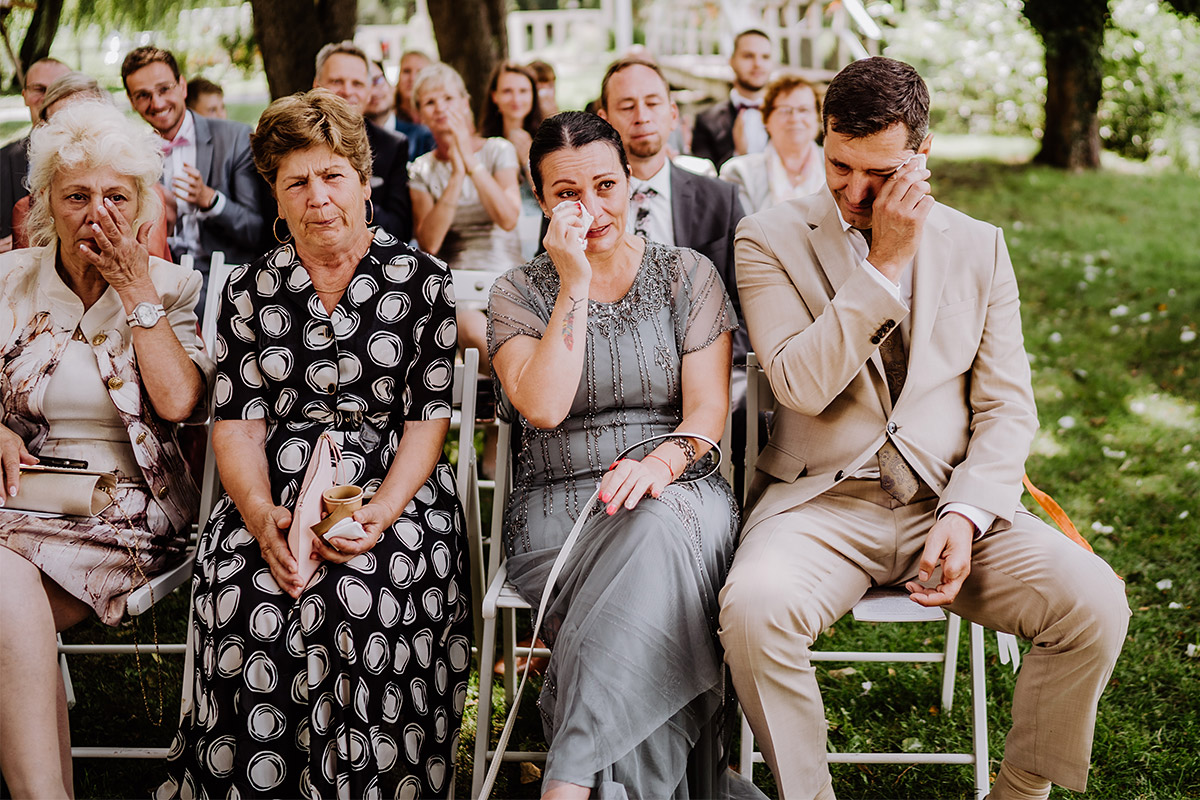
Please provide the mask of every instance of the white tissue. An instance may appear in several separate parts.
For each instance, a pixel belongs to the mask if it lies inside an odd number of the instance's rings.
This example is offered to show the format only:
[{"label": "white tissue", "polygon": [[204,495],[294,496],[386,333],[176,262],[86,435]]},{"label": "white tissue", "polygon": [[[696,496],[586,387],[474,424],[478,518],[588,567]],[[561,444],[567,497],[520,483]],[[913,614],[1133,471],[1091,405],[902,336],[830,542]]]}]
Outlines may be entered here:
[{"label": "white tissue", "polygon": [[350,540],[362,539],[367,537],[365,530],[360,523],[354,520],[353,517],[346,517],[336,523],[325,533],[323,538],[328,540],[334,537],[338,537]]},{"label": "white tissue", "polygon": [[551,212],[552,216],[556,215],[565,209],[570,210],[577,210],[581,214],[583,227],[584,225],[585,234],[579,238],[580,248],[586,250],[587,245],[586,230],[589,229],[594,217],[580,201],[576,201],[564,200],[554,207]]}]

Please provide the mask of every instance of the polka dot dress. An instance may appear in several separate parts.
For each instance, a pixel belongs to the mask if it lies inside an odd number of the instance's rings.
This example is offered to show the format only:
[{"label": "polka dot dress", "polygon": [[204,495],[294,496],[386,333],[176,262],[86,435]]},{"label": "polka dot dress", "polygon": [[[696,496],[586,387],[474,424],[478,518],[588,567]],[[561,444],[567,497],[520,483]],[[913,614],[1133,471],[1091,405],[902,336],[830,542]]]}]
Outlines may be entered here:
[{"label": "polka dot dress", "polygon": [[[323,563],[298,601],[281,591],[234,504],[224,496],[200,539],[193,581],[193,704],[172,744],[168,777],[155,797],[415,798],[445,796],[451,780],[468,680],[471,628],[463,521],[449,465],[442,459],[402,515],[371,550],[342,565]],[[348,481],[371,491],[379,486],[393,461],[406,421],[448,418],[456,336],[451,280],[446,266],[376,229],[374,241],[332,315],[326,312],[292,246],[285,245],[232,275],[223,295],[216,350],[220,370],[214,386],[216,419],[266,419],[270,486],[278,504],[292,508],[318,436],[328,430],[340,439]]]}]

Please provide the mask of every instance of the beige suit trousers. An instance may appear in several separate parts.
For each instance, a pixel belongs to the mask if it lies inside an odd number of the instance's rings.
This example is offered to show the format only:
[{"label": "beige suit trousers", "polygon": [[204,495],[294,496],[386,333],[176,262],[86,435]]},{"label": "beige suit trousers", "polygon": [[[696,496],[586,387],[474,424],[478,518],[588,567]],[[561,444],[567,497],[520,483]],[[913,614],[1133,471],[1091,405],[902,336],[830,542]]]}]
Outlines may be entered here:
[{"label": "beige suit trousers", "polygon": [[[833,798],[826,758],[826,719],[809,652],[818,635],[845,614],[872,585],[897,585],[913,578],[938,500],[928,490],[903,507],[873,481],[851,479],[800,506],[762,521],[744,535],[722,593],[721,636],[739,700],[785,799]],[[1012,633],[1034,644],[1018,676],[1004,757],[1010,763],[1077,791],[1085,790],[1098,701],[1120,652],[1130,615],[1123,583],[1105,562],[1022,509],[1009,529],[985,536],[974,542],[971,573],[949,610],[993,630]]]}]

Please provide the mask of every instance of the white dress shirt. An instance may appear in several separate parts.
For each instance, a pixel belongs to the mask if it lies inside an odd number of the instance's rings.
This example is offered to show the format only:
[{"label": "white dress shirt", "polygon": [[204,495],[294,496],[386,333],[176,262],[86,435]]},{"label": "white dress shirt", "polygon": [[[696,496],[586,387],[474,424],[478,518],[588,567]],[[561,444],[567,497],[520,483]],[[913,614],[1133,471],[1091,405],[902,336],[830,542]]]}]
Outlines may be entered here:
[{"label": "white dress shirt", "polygon": [[[761,110],[762,100],[756,100],[743,96],[735,88],[730,90],[730,99],[736,109],[747,106],[740,114],[743,119],[743,133],[748,154],[762,152],[767,146],[769,138]],[[738,115],[735,114],[735,124]]]},{"label": "white dress shirt", "polygon": [[187,253],[198,254],[200,250],[200,223],[206,218],[220,214],[224,208],[227,199],[220,191],[216,192],[214,205],[209,210],[202,210],[181,197],[175,189],[173,178],[184,175],[184,165],[197,166],[197,137],[193,111],[185,111],[183,122],[178,132],[168,145],[172,149],[164,156],[163,185],[176,197],[177,219],[175,230],[168,238],[168,243],[173,253]]},{"label": "white dress shirt", "polygon": [[[632,193],[636,195],[647,187],[654,189],[657,194],[649,200],[649,216],[646,221],[645,232],[648,240],[675,246],[671,195],[670,160],[665,160],[659,171],[648,180],[642,180],[635,177],[631,178]],[[631,203],[627,219],[627,231],[633,234],[636,222],[636,204]]]},{"label": "white dress shirt", "polygon": [[[911,309],[913,294],[913,266],[911,261],[904,269],[898,283],[891,281],[870,263],[867,258],[869,247],[863,234],[844,220],[838,208],[839,220],[852,248],[859,259],[859,265],[908,309]],[[995,515],[972,505],[959,502],[950,502],[942,509],[938,519],[948,513],[955,512],[967,518],[976,528],[976,538],[986,532],[995,521]],[[878,461],[870,458],[852,477],[875,480],[879,478]],[[906,345],[911,341],[911,313],[905,317],[893,335],[903,335]]]}]

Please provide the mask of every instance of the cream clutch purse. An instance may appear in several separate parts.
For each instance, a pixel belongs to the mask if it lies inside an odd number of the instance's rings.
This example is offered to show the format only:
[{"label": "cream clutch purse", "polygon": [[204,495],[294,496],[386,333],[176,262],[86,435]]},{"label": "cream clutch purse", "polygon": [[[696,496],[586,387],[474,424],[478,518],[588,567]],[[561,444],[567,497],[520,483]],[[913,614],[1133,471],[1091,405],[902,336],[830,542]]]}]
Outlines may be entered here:
[{"label": "cream clutch purse", "polygon": [[116,474],[111,473],[35,465],[22,465],[20,469],[19,493],[5,503],[7,508],[29,511],[74,516],[97,516],[113,503],[117,480]]}]

